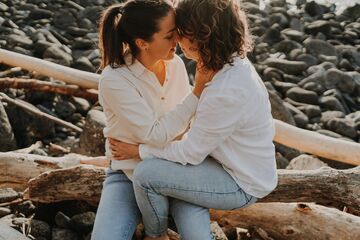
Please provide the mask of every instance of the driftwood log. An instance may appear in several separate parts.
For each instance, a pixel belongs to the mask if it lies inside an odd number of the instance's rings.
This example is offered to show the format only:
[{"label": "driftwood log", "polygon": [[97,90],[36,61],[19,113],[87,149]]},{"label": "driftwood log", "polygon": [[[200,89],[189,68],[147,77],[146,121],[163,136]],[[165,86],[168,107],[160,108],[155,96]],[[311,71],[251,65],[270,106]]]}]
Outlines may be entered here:
[{"label": "driftwood log", "polygon": [[360,218],[333,208],[330,208],[319,205],[308,203],[257,203],[249,207],[242,209],[230,211],[210,210],[212,220],[217,221],[220,225],[225,226],[248,228],[255,226],[262,228],[271,236],[278,240],[302,240],[306,239],[327,240],[349,240],[360,239]]},{"label": "driftwood log", "polygon": [[30,179],[38,176],[42,173],[47,171],[69,167],[74,166],[80,163],[85,163],[95,165],[103,166],[107,166],[108,162],[105,157],[87,157],[82,155],[74,154],[69,154],[62,157],[51,157],[29,154],[17,153],[11,152],[1,153],[0,151],[0,188],[4,188],[9,187],[19,191],[25,190],[28,186],[28,182]]},{"label": "driftwood log", "polygon": [[91,89],[83,89],[76,85],[67,85],[48,82],[35,79],[8,78],[0,78],[0,89],[11,88],[21,89],[22,88],[29,90],[57,93],[65,95],[69,95],[84,98],[95,103],[98,99],[98,94],[97,90]]},{"label": "driftwood log", "polygon": [[[325,136],[308,130],[300,129],[275,119],[276,134],[274,141],[299,150],[329,159],[335,160],[355,165],[360,165],[360,144],[354,143]],[[41,74],[55,78],[71,84],[75,84],[83,88],[90,88],[97,89],[100,75],[74,69],[43,60],[2,49],[0,49],[0,63],[4,63],[13,66],[17,66],[30,71],[35,71]]]},{"label": "driftwood log", "polygon": [[[262,202],[312,202],[341,204],[350,208],[359,214],[360,210],[360,167],[346,170],[338,170],[326,167],[315,170],[298,171],[292,170],[278,170],[279,182],[278,187],[268,196],[260,200]],[[80,166],[64,169],[55,170],[43,173],[29,181],[26,197],[35,201],[47,203],[68,200],[83,200],[95,203],[99,201],[102,187],[101,185],[105,176],[105,168],[98,168],[89,165],[85,166]]]},{"label": "driftwood log", "polygon": [[44,60],[37,58],[9,51],[4,49],[0,49],[0,62],[12,66],[18,66],[29,71],[35,71],[46,76],[52,77],[56,79],[64,81],[64,82],[77,85],[83,88],[90,88],[97,89],[99,76],[98,74],[91,73],[67,67]]}]

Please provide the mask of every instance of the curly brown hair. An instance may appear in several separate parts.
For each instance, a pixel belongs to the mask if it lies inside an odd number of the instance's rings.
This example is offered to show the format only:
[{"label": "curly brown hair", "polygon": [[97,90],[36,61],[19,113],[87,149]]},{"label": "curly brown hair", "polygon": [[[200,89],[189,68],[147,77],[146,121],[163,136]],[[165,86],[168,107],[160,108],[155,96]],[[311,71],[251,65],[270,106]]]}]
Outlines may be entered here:
[{"label": "curly brown hair", "polygon": [[180,0],[176,7],[176,23],[179,30],[179,34],[196,42],[198,46],[199,54],[204,66],[210,69],[219,70],[227,63],[232,64],[234,60],[234,53],[243,58],[247,56],[247,53],[251,51],[253,46],[253,41],[248,28],[247,19],[245,14],[235,0]]}]

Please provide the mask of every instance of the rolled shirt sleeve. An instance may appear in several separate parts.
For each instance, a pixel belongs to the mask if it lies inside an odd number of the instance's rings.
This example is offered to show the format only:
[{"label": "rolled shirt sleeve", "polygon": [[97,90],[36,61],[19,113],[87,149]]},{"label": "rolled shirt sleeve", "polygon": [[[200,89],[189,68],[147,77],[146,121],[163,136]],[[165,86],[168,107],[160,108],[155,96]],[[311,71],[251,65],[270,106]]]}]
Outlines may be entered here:
[{"label": "rolled shirt sleeve", "polygon": [[132,134],[132,141],[137,140],[138,142],[145,143],[157,146],[161,146],[175,138],[180,132],[185,130],[188,125],[191,118],[194,114],[196,110],[198,102],[198,98],[191,92],[184,100],[182,103],[178,104],[174,110],[159,118],[153,110],[142,96],[140,91],[128,81],[124,78],[120,79],[102,79],[100,86],[101,95],[105,97],[101,100],[107,102],[107,104],[112,106],[112,111],[121,122],[126,125],[128,129]]},{"label": "rolled shirt sleeve", "polygon": [[194,123],[185,138],[179,141],[171,142],[161,147],[157,147],[146,144],[141,144],[139,149],[140,157],[143,159],[154,157],[162,158],[167,160],[184,164],[189,164],[196,165],[201,163],[206,157],[209,154],[227,139],[237,127],[241,126],[243,119],[242,107],[244,99],[244,93],[234,89],[206,89],[201,97],[197,111],[196,111]]}]

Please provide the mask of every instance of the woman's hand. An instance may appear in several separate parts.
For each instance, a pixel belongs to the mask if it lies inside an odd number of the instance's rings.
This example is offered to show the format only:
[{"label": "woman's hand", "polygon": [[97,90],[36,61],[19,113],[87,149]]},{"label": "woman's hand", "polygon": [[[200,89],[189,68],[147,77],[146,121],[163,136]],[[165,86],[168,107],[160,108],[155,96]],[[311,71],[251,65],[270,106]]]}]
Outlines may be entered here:
[{"label": "woman's hand", "polygon": [[139,150],[139,145],[125,143],[118,140],[112,138],[108,138],[113,157],[117,160],[139,159],[140,159]]},{"label": "woman's hand", "polygon": [[195,77],[195,85],[193,91],[194,94],[199,98],[200,98],[200,96],[205,87],[206,83],[210,82],[216,73],[217,71],[212,70],[205,67],[200,63],[197,63]]}]

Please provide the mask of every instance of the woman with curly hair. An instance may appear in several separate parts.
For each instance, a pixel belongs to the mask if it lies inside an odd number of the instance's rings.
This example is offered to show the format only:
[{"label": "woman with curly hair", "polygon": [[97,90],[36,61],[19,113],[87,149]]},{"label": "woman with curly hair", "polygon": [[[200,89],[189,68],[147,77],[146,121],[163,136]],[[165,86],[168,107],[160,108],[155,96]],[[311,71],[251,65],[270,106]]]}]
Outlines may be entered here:
[{"label": "woman with curly hair", "polygon": [[143,217],[146,233],[159,233],[150,237],[160,236],[167,228],[169,198],[174,198],[208,208],[229,210],[246,207],[269,194],[277,185],[275,150],[272,140],[275,132],[268,93],[261,79],[246,56],[251,49],[252,43],[244,13],[235,0],[182,0],[176,8],[176,21],[180,37],[179,43],[186,57],[195,60],[202,71],[214,72],[212,79],[202,93],[197,108],[194,121],[189,131],[181,140],[171,142],[159,147],[148,144],[132,145],[110,140],[112,151],[118,159],[139,158],[143,160],[136,168],[134,174],[134,189],[137,202]]},{"label": "woman with curly hair", "polygon": [[[110,6],[103,11],[99,24],[99,48],[102,54],[101,75],[99,83],[99,101],[103,108],[106,119],[106,126],[104,130],[105,137],[110,137],[131,143],[143,143],[155,146],[161,146],[177,137],[188,127],[190,120],[195,112],[200,95],[208,79],[205,74],[196,74],[196,86],[191,90],[185,66],[182,60],[175,53],[178,37],[175,19],[175,12],[172,3],[167,0],[131,0],[123,3]],[[128,159],[124,161],[118,161],[112,154],[107,140],[106,145],[106,155],[111,163],[111,167],[107,170],[91,239],[96,240],[132,240],[137,225],[141,222],[141,214],[136,203],[133,187],[131,179],[133,170],[139,161],[135,159]],[[210,223],[208,209],[177,199],[170,199],[169,209],[178,229],[179,233],[188,239],[210,239]],[[196,223],[197,229],[192,229]]]}]

